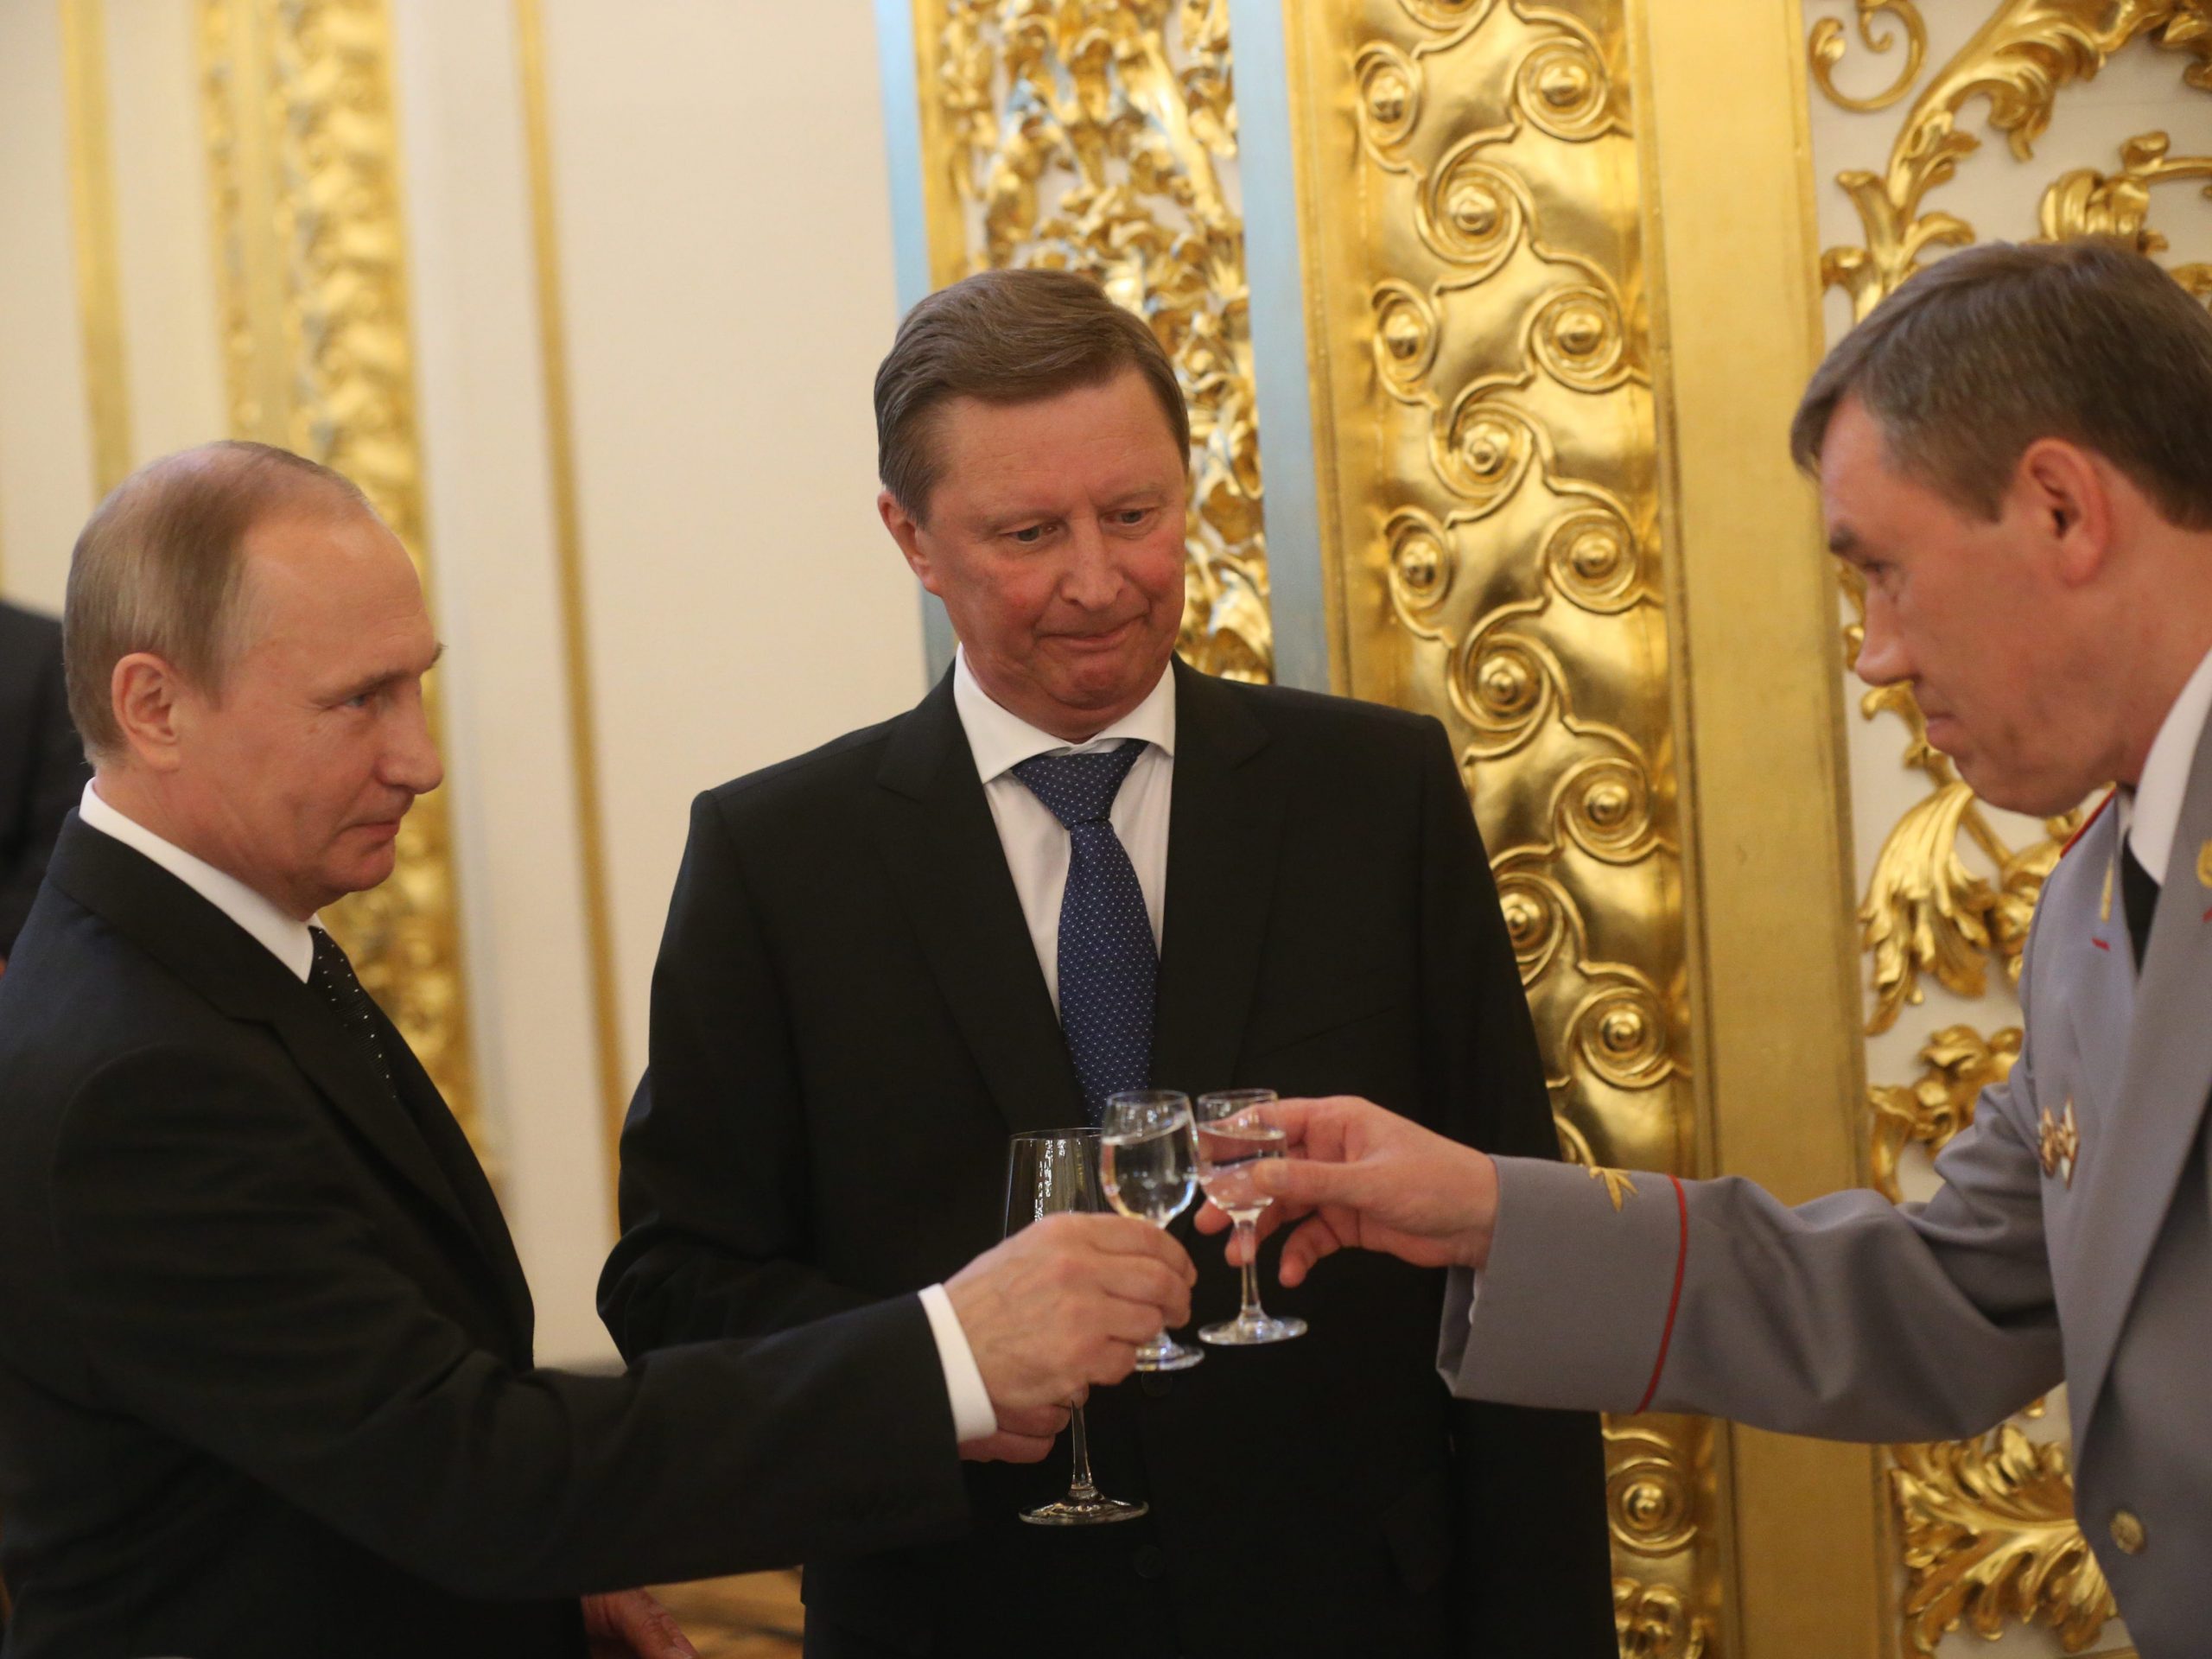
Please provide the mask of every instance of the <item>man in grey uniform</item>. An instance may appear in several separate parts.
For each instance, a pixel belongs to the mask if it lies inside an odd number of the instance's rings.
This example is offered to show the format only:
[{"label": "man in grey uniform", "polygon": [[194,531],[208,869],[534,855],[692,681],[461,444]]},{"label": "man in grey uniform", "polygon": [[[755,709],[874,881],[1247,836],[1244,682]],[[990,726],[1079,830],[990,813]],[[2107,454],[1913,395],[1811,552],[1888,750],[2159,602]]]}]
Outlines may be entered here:
[{"label": "man in grey uniform", "polygon": [[2212,1202],[2206,1120],[2212,1065],[2212,318],[2151,261],[2109,245],[1986,245],[1953,255],[1904,286],[1834,348],[1809,385],[1792,433],[1799,461],[1819,475],[1831,549],[1866,577],[1862,677],[1912,686],[1935,743],[1986,801],[2046,817],[2119,782],[2046,882],[2020,982],[2027,1039],[2007,1082],[1984,1091],[1974,1122],[1936,1161],[1945,1185],[1929,1204],[1897,1206],[1858,1190],[1789,1209],[1740,1179],[1690,1182],[1487,1156],[1350,1099],[1286,1107],[1303,1159],[1264,1173],[1300,1224],[1281,1258],[1286,1284],[1334,1249],[1357,1246],[1454,1268],[1440,1363],[1457,1393],[1516,1405],[1711,1413],[1783,1431],[1874,1441],[1956,1437],[1983,1430],[2064,1379],[2069,1384],[2080,1516],[2145,1659],[2202,1655],[2212,1630]]}]

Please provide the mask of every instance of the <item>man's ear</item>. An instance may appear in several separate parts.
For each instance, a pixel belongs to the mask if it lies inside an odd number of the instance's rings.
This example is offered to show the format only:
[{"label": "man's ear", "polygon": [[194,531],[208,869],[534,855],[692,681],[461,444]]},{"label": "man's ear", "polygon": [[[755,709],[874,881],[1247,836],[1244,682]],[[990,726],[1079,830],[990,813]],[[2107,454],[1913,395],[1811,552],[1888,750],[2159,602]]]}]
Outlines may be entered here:
[{"label": "man's ear", "polygon": [[940,592],[931,560],[921,543],[922,525],[888,489],[880,490],[877,503],[880,517],[918,580],[927,592],[938,595]]},{"label": "man's ear", "polygon": [[2058,575],[2070,587],[2093,579],[2102,569],[2110,550],[2115,526],[2115,505],[2107,471],[2089,451],[2062,439],[2045,438],[2029,445],[2017,465],[2008,506],[2029,518],[2056,556]]},{"label": "man's ear", "polygon": [[181,727],[179,703],[184,688],[175,669],[155,653],[141,652],[125,655],[117,663],[111,677],[111,708],[134,761],[158,772],[174,772],[181,764]]}]

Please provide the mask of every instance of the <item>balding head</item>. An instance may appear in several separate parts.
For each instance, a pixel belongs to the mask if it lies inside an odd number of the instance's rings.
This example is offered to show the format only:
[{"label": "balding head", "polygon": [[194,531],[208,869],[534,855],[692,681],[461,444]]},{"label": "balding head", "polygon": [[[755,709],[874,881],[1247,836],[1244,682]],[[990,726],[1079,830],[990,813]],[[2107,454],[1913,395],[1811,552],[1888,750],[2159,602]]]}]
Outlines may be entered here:
[{"label": "balding head", "polygon": [[65,645],[70,713],[92,760],[106,763],[120,759],[124,737],[112,703],[114,670],[125,657],[142,652],[157,657],[211,697],[219,700],[226,677],[251,639],[254,622],[244,550],[249,531],[264,520],[281,514],[374,515],[359,487],[334,470],[278,448],[251,442],[220,441],[163,457],[140,467],[110,493],[86,524],[72,556],[65,613]]}]

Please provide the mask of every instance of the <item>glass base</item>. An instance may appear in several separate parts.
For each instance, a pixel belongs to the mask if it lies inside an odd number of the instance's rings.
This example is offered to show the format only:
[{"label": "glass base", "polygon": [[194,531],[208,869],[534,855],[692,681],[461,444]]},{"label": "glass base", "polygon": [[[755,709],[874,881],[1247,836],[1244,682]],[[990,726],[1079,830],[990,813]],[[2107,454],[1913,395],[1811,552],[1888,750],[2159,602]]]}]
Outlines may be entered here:
[{"label": "glass base", "polygon": [[1199,1339],[1206,1344],[1223,1346],[1258,1345],[1290,1340],[1307,1333],[1306,1322],[1297,1318],[1278,1318],[1262,1313],[1241,1313],[1236,1319],[1205,1327],[1198,1332]]},{"label": "glass base", "polygon": [[1020,1518],[1028,1524],[1053,1527],[1104,1524],[1133,1520],[1148,1513],[1148,1505],[1096,1496],[1079,1497],[1071,1494],[1068,1497],[1020,1513]]},{"label": "glass base", "polygon": [[1202,1351],[1185,1347],[1167,1338],[1158,1338],[1158,1345],[1141,1347],[1135,1352],[1135,1369],[1141,1372],[1164,1372],[1187,1370],[1203,1362],[1205,1357]]}]

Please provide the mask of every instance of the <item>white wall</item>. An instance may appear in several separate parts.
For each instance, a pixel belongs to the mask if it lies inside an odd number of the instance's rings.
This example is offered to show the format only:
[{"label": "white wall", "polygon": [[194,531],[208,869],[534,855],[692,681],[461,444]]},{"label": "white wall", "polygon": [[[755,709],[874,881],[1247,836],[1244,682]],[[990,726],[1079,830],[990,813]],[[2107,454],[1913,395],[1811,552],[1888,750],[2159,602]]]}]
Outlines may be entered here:
[{"label": "white wall", "polygon": [[[911,580],[875,519],[870,378],[896,321],[884,145],[868,0],[545,0],[547,79],[583,568],[624,1088],[645,1065],[648,982],[693,793],[909,706],[924,689],[918,607]],[[441,677],[476,1064],[506,1211],[538,1300],[540,1358],[554,1363],[609,1357],[591,1293],[613,1232],[549,454],[514,0],[391,0],[434,604],[449,652]],[[57,8],[53,0],[0,0],[0,592],[58,607],[70,543],[93,499],[75,275]],[[137,460],[221,433],[225,413],[192,0],[105,0],[126,383]]]}]

